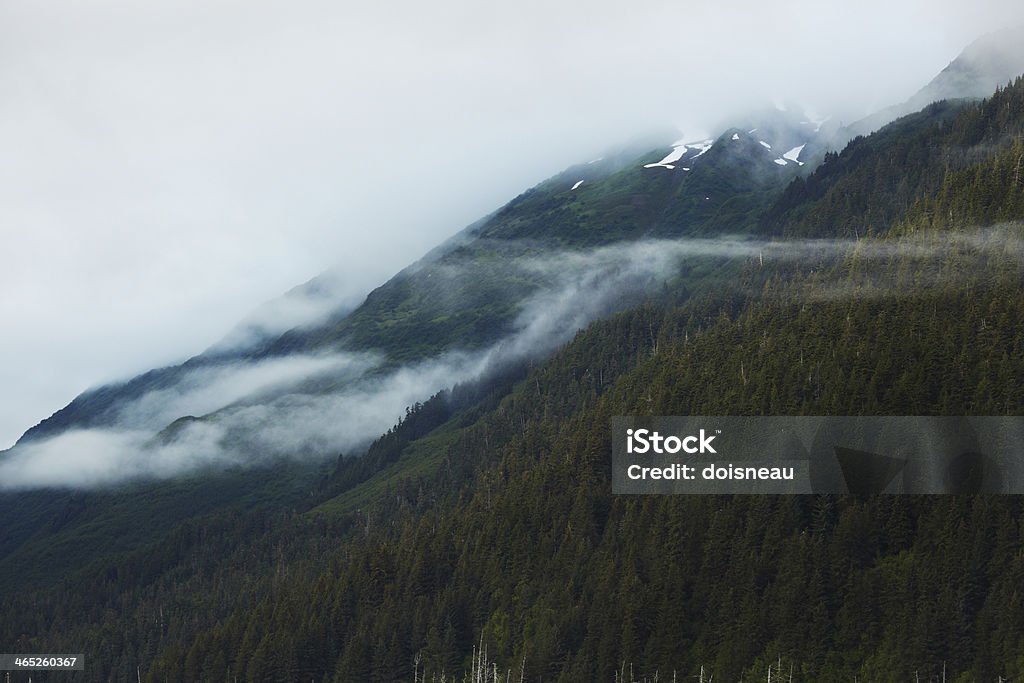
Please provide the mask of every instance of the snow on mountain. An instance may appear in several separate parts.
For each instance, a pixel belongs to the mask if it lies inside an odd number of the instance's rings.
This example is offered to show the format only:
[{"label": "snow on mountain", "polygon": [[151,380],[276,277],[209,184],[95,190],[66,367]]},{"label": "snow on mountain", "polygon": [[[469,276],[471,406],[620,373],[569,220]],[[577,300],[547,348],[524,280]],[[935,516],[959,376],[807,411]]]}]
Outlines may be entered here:
[{"label": "snow on mountain", "polygon": [[[734,169],[749,163],[751,170],[759,169],[770,177],[778,177],[777,173],[796,173],[798,168],[811,171],[823,158],[826,151],[830,149],[835,127],[823,127],[829,118],[803,111],[795,107],[784,109],[766,108],[749,114],[742,119],[726,122],[727,126],[718,137],[699,140],[678,139],[671,143],[670,148],[659,160],[653,162],[649,156],[641,166],[645,169],[663,168],[676,171],[693,171],[698,174],[707,169],[721,169],[724,165]],[[709,154],[717,143],[723,145],[727,142],[731,143],[715,153]]]},{"label": "snow on mountain", "polygon": [[791,149],[783,155],[783,158],[797,163],[802,166],[803,162],[799,161],[798,157],[803,150],[807,143],[805,143]]},{"label": "snow on mountain", "polygon": [[[697,142],[685,142],[680,140],[673,143],[671,152],[658,162],[645,164],[643,168],[654,168],[659,167],[671,169],[675,169],[675,163],[681,159],[690,152],[697,151],[697,153],[689,157],[686,161],[691,161],[705,154],[712,148],[714,141],[712,138]],[[689,170],[689,168],[685,168],[682,170]]]},{"label": "snow on mountain", "polygon": [[700,150],[698,154],[694,155],[691,159],[695,159],[701,156],[709,151],[712,147],[714,141],[709,139],[704,141],[700,143],[689,144],[686,146],[690,149],[698,149]]},{"label": "snow on mountain", "polygon": [[644,168],[649,168],[662,167],[670,169],[675,169],[674,162],[678,161],[685,153],[687,149],[685,145],[680,145],[676,147],[673,147],[672,151],[661,160],[657,162],[644,165]]}]

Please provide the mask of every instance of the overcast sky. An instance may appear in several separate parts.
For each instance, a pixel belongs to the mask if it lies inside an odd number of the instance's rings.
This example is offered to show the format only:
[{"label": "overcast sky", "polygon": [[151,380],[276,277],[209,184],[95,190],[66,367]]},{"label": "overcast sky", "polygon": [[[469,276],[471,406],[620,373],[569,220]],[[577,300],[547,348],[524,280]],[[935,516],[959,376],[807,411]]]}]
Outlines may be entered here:
[{"label": "overcast sky", "polygon": [[848,120],[909,97],[981,33],[1024,20],[1024,3],[1006,0],[959,2],[872,0],[858,2],[674,0],[484,3],[474,0],[376,3],[244,0],[0,0],[0,448],[90,386],[186,358],[216,341],[250,310],[330,266],[341,265],[352,291],[365,292],[458,229],[567,165],[588,160],[607,147],[653,127],[671,123],[693,139],[715,133],[716,123],[744,109],[785,101]]}]

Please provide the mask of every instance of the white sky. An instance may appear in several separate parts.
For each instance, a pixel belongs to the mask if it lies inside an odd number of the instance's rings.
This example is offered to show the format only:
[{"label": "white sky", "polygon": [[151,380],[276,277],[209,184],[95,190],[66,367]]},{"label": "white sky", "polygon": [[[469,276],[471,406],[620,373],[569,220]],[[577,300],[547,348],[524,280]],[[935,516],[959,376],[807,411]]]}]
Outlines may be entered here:
[{"label": "white sky", "polygon": [[1024,21],[1024,3],[1002,0],[951,3],[901,0],[741,2],[663,0],[482,3],[477,0],[375,3],[247,0],[6,0],[0,3],[0,449],[87,387],[191,356],[222,336],[251,309],[334,264],[351,271],[351,288],[366,291],[446,237],[552,173],[655,126],[672,123],[694,138],[714,133],[717,120],[782,99],[848,120],[908,97],[983,32]]}]

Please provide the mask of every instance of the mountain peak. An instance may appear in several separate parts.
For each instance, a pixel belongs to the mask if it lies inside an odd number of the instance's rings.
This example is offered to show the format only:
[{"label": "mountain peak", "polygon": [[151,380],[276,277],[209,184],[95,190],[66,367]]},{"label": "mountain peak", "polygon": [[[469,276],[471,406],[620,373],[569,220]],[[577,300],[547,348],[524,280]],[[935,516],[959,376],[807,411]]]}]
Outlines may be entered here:
[{"label": "mountain peak", "polygon": [[870,133],[898,118],[920,110],[934,102],[948,99],[985,98],[1024,72],[1024,26],[1003,29],[983,35],[970,44],[948,65],[927,84],[905,102],[886,108],[851,125],[847,130],[849,138]]},{"label": "mountain peak", "polygon": [[981,36],[972,43],[930,82],[912,98],[911,102],[921,101],[921,108],[934,101],[945,99],[971,97],[981,98],[989,96],[997,89],[1024,72],[1024,25],[997,31]]}]

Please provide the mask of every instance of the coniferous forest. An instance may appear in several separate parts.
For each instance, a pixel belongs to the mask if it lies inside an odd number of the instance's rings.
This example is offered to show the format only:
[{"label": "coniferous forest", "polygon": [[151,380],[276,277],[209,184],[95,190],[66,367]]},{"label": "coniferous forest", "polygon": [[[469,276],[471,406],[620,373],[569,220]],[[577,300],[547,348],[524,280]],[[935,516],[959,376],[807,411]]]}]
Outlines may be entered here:
[{"label": "coniferous forest", "polygon": [[[13,522],[0,536],[0,641],[11,651],[87,652],[88,669],[75,674],[37,673],[32,680],[253,681],[462,681],[466,675],[500,681],[764,680],[768,672],[792,681],[1005,681],[1024,676],[1024,500],[1014,495],[912,496],[614,496],[610,487],[610,419],[617,415],[1021,415],[1024,407],[1024,84],[1020,78],[984,101],[941,102],[827,155],[820,168],[787,184],[747,222],[749,239],[800,240],[800,257],[736,255],[720,266],[729,276],[709,288],[682,274],[584,329],[550,356],[513,363],[409,407],[404,419],[365,450],[313,465],[291,461],[247,471],[211,470],[174,481],[87,492],[48,491],[11,495],[0,503]],[[653,234],[664,235],[673,227],[644,213]],[[643,237],[615,222],[608,229]]]}]

